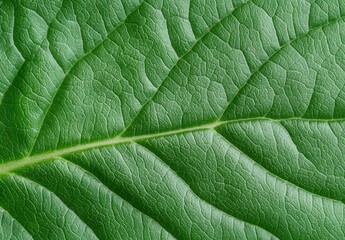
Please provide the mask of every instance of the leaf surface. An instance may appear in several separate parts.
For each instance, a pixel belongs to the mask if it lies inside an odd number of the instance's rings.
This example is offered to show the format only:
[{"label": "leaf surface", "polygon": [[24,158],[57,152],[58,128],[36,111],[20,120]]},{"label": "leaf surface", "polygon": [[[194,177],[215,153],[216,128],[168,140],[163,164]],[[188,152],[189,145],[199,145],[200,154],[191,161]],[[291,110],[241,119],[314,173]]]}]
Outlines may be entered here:
[{"label": "leaf surface", "polygon": [[0,6],[0,239],[341,239],[345,238],[345,160],[345,89],[345,3],[336,0],[324,1],[235,0],[231,1],[191,0],[187,1],[143,0],[119,1],[97,0],[29,0],[13,1],[3,0]]}]

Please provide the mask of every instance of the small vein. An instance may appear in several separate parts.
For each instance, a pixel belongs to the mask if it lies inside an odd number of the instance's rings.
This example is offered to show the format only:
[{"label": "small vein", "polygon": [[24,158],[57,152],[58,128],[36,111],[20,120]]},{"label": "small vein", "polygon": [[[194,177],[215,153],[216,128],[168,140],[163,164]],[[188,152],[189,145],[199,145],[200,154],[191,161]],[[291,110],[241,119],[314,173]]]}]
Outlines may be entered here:
[{"label": "small vein", "polygon": [[6,212],[15,222],[16,220],[16,223],[27,233],[25,234],[29,234],[31,238],[32,240],[33,238],[33,237],[31,233],[20,223],[18,219],[17,219],[12,215],[11,215],[9,211],[4,208],[4,207],[0,205],[0,208],[4,210],[4,212]]},{"label": "small vein", "polygon": [[305,159],[309,161],[315,168],[319,173],[325,176],[315,164],[315,163],[305,156],[305,154],[301,151],[300,150],[298,146],[293,139],[292,136],[289,131],[284,125],[284,124],[279,121],[277,123],[285,130],[291,141],[294,145],[299,153],[303,156],[305,157]]},{"label": "small vein", "polygon": [[184,184],[189,192],[196,198],[196,202],[203,202],[210,206],[214,209],[218,211],[223,215],[231,219],[232,217],[234,221],[239,221],[254,226],[255,228],[262,229],[268,232],[278,239],[273,233],[257,225],[252,223],[245,220],[239,219],[233,216],[229,213],[222,210],[206,199],[202,198],[200,195],[193,191],[193,190],[188,183],[175,172],[163,159],[156,155],[156,153],[149,149],[145,146],[139,143],[135,143],[151,154],[155,156],[155,158],[159,160],[161,164],[162,164],[167,167],[169,171],[171,171],[178,180]]},{"label": "small vein", "polygon": [[266,168],[249,156],[247,153],[240,149],[219,132],[215,130],[216,133],[223,138],[226,142],[233,147],[239,152],[241,153],[256,164],[269,173],[273,176],[282,181],[289,184],[293,185],[295,188],[300,189],[312,195],[323,199],[328,200],[334,203],[338,203],[342,205],[343,206],[345,206],[345,204],[341,201],[337,199],[331,197],[323,196],[319,194],[313,192],[301,186],[297,185],[294,183],[284,178],[279,176]]},{"label": "small vein", "polygon": [[141,7],[145,1],[146,0],[144,0],[128,15],[127,15],[126,19],[121,22],[114,27],[114,29],[107,34],[102,41],[101,41],[91,49],[87,52],[73,64],[71,68],[66,72],[65,76],[57,88],[54,95],[53,96],[51,102],[48,107],[44,114],[40,123],[40,126],[34,142],[30,151],[28,155],[31,155],[32,151],[35,147],[36,143],[38,139],[47,116],[50,111],[50,110],[53,105],[57,95],[60,90],[66,79],[74,68],[84,59],[101,46],[109,37],[112,33],[113,33],[121,26],[125,23],[127,19]]},{"label": "small vein", "polygon": [[154,93],[147,99],[141,107],[137,114],[127,126],[119,135],[120,136],[124,134],[134,122],[140,115],[146,105],[153,100],[155,96],[159,93],[160,90],[163,86],[164,82],[168,79],[170,75],[181,60],[183,60],[189,53],[193,52],[194,48],[198,46],[199,42],[200,44],[204,38],[216,27],[223,21],[232,15],[234,11],[241,8],[242,7],[252,1],[250,0],[249,1],[242,3],[227,14],[218,21],[213,24],[203,35],[199,37],[191,47],[189,51],[186,52],[179,57],[171,68],[167,75],[161,82]]},{"label": "small vein", "polygon": [[144,213],[137,208],[128,201],[127,200],[123,198],[111,189],[102,181],[93,173],[89,171],[79,164],[65,157],[58,157],[55,159],[60,160],[66,162],[69,164],[75,165],[77,167],[83,171],[87,172],[88,173],[97,181],[108,191],[113,194],[120,199],[125,202],[142,215],[146,216],[153,221],[158,225],[164,230],[172,236],[175,237],[174,235],[162,226],[152,217]]},{"label": "small vein", "polygon": [[224,115],[227,111],[231,104],[239,95],[243,90],[244,88],[249,82],[252,78],[254,76],[261,71],[264,66],[268,63],[278,54],[284,49],[294,43],[303,38],[308,36],[310,33],[318,30],[333,24],[345,18],[345,16],[340,17],[322,25],[320,25],[311,29],[305,33],[293,39],[281,46],[276,50],[255,70],[253,72],[240,87],[237,92],[232,99],[228,103],[224,110],[218,119],[222,119]]},{"label": "small vein", "polygon": [[18,173],[11,173],[11,175],[20,179],[24,181],[25,182],[33,183],[36,185],[37,185],[42,188],[46,191],[51,194],[59,201],[64,204],[64,207],[73,213],[78,220],[86,226],[93,234],[95,236],[99,239],[100,239],[95,233],[93,229],[87,224],[71,209],[56,195],[58,194],[56,194],[52,191],[36,181],[30,178],[24,176]]},{"label": "small vein", "polygon": [[[3,97],[0,101],[0,107],[1,105],[6,93],[10,90],[11,86],[12,85],[13,85],[15,80],[18,76],[18,74],[25,65],[26,62],[27,64],[28,59],[25,58],[22,53],[16,45],[16,42],[13,37],[14,37],[14,30],[16,23],[15,25],[16,18],[17,20],[16,7],[12,4],[14,3],[11,3],[13,8],[13,15],[14,13],[13,20],[13,30],[12,35],[14,47],[15,47],[23,60],[24,60],[18,70],[16,75],[11,83],[7,88],[4,94],[3,93]],[[63,5],[63,1],[65,0],[62,0],[62,3],[59,10],[56,13],[52,20],[49,24],[39,15],[35,12],[47,25],[47,31],[46,35],[39,45],[36,46],[36,48],[32,54],[34,57],[39,50],[40,45],[45,41],[43,40],[48,40],[47,38],[49,31],[51,27],[51,24],[55,21],[58,14],[60,12]],[[34,12],[32,9],[26,8],[29,10]]]},{"label": "small vein", "polygon": [[[36,46],[36,48],[32,54],[32,56],[36,56],[35,55],[40,49],[40,47],[44,41],[45,40],[47,40],[49,44],[49,42],[48,35],[52,24],[56,19],[63,6],[64,2],[64,0],[62,0],[61,6],[60,7],[53,18],[49,24],[39,15],[35,12],[47,25],[47,30],[46,35],[39,45]],[[1,105],[6,93],[8,92],[18,76],[18,75],[29,59],[26,59],[23,55],[22,53],[16,45],[16,40],[15,42],[13,38],[13,42],[14,46],[17,50],[21,57],[24,61],[21,64],[16,74],[16,75],[10,84],[7,88],[3,95],[2,99],[0,101],[0,107]],[[16,14],[16,8],[12,3],[14,13],[13,30],[15,26],[15,20],[17,19]],[[62,69],[58,62],[56,61],[55,61],[59,66]],[[32,9],[28,8],[29,10],[34,12]],[[14,30],[13,31],[12,36],[14,36]]]}]

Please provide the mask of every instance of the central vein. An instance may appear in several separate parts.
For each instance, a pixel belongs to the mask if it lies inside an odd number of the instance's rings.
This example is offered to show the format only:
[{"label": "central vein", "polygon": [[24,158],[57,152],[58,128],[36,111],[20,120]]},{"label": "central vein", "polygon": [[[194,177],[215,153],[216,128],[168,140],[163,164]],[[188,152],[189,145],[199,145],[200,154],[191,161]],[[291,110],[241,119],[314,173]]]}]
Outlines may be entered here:
[{"label": "central vein", "polygon": [[183,133],[198,131],[208,129],[214,129],[222,125],[230,123],[237,123],[242,122],[263,120],[276,122],[292,120],[304,121],[313,122],[328,122],[326,123],[334,122],[345,121],[345,118],[331,119],[308,119],[304,118],[296,117],[281,119],[275,119],[263,117],[259,117],[255,118],[236,119],[224,121],[218,121],[201,125],[173,130],[157,133],[148,134],[144,135],[132,136],[126,137],[118,136],[111,138],[83,144],[60,149],[54,151],[26,157],[21,159],[15,160],[1,164],[0,165],[0,174],[12,172],[23,167],[43,162],[51,159],[70,154],[87,150],[95,148],[99,148],[109,146],[118,145],[131,142],[135,142],[143,140],[161,137]]},{"label": "central vein", "polygon": [[94,148],[98,148],[108,146],[117,145],[130,142],[134,142],[142,140],[160,137],[182,133],[195,131],[207,129],[212,129],[223,124],[227,123],[228,121],[223,122],[219,121],[217,122],[211,123],[197,126],[169,131],[158,133],[143,135],[127,137],[123,137],[119,136],[112,138],[93,142],[60,149],[47,153],[40,154],[26,157],[22,159],[17,160],[8,162],[0,165],[0,174],[11,172],[15,170],[26,166],[35,164],[43,162],[47,160],[61,156]]}]

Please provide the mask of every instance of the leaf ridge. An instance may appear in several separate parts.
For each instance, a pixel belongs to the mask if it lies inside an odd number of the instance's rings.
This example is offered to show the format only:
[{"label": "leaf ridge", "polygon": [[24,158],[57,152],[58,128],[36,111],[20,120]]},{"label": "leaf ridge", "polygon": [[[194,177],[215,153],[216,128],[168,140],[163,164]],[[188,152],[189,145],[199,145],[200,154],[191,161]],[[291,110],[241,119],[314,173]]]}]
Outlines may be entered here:
[{"label": "leaf ridge", "polygon": [[80,221],[81,222],[91,231],[94,235],[95,236],[99,239],[100,239],[96,234],[92,228],[87,224],[86,224],[84,220],[80,218],[80,216],[74,212],[71,208],[68,207],[66,203],[64,203],[60,197],[55,193],[41,184],[34,180],[30,178],[24,176],[17,173],[10,173],[13,174],[13,175],[21,178],[25,181],[27,181],[32,182],[43,188],[55,197],[64,204],[66,208],[70,210]]},{"label": "leaf ridge", "polygon": [[339,21],[344,20],[345,16],[341,16],[341,17],[335,19],[331,21],[326,23],[310,29],[305,33],[289,41],[281,46],[276,50],[255,70],[251,74],[243,84],[239,88],[237,92],[231,100],[227,105],[222,113],[218,119],[223,119],[224,115],[227,111],[229,108],[231,104],[239,95],[243,90],[245,86],[249,83],[253,76],[260,72],[260,70],[276,56],[281,51],[287,47],[292,45],[295,41],[296,42],[301,39],[308,36],[310,33],[336,23]]},{"label": "leaf ridge", "polygon": [[234,219],[234,221],[239,221],[256,227],[259,229],[263,229],[271,234],[276,238],[278,239],[273,233],[253,223],[251,223],[245,220],[240,219],[223,210],[219,208],[209,201],[207,199],[203,198],[198,194],[191,188],[189,183],[187,182],[174,171],[164,160],[153,151],[147,147],[142,144],[138,143],[135,143],[141,147],[145,150],[152,154],[163,164],[177,177],[179,182],[180,181],[185,184],[188,189],[188,191],[190,191],[194,197],[210,206],[212,208],[213,208],[221,213],[221,214],[226,216]]},{"label": "leaf ridge", "polygon": [[[13,31],[12,36],[12,38],[13,44],[16,49],[24,61],[22,62],[20,67],[17,72],[16,75],[10,84],[7,88],[3,95],[3,97],[0,101],[0,107],[1,105],[5,95],[10,88],[13,84],[18,75],[18,74],[28,61],[28,59],[26,59],[16,44],[16,42],[14,36],[14,31]],[[51,28],[51,24],[55,21],[58,14],[61,10],[64,3],[64,0],[62,0],[62,2],[60,8],[56,13],[56,14],[52,20],[49,24],[43,18],[43,17],[38,14],[37,14],[47,25],[47,30],[46,34],[44,38],[40,43],[39,45],[36,45],[36,48],[32,54],[32,56],[36,56],[35,55],[39,50],[39,48],[44,41],[44,40],[48,40],[49,41],[47,37]],[[17,16],[16,12],[18,11],[13,3],[11,3],[11,4],[13,8],[14,17],[13,20],[13,29],[14,30],[16,23],[15,25],[16,18],[17,20],[16,14]],[[30,11],[34,11],[32,9],[26,8],[29,9]]]},{"label": "leaf ridge", "polygon": [[191,47],[190,50],[187,51],[178,58],[175,63],[171,68],[167,75],[161,82],[154,93],[144,102],[137,114],[119,135],[120,136],[121,136],[130,128],[133,123],[140,115],[146,105],[153,100],[153,99],[159,91],[161,87],[162,87],[164,83],[169,77],[173,69],[177,66],[180,61],[184,59],[184,57],[191,53],[196,46],[200,43],[201,43],[204,38],[216,27],[223,21],[232,15],[233,12],[247,4],[253,0],[249,0],[234,8],[234,9],[214,23],[203,35],[199,37]]},{"label": "leaf ridge", "polygon": [[300,150],[298,146],[294,141],[292,137],[292,136],[289,131],[281,122],[277,122],[286,132],[288,136],[289,136],[291,141],[294,145],[299,153],[303,156],[314,166],[317,171],[325,176],[318,168],[315,164],[315,163],[305,156],[305,154],[301,151]]},{"label": "leaf ridge", "polygon": [[114,33],[119,27],[123,25],[128,18],[129,17],[139,9],[145,2],[145,0],[144,0],[140,2],[140,4],[136,7],[135,7],[131,13],[127,15],[126,19],[125,19],[114,27],[114,29],[107,34],[102,40],[91,49],[87,52],[72,65],[70,69],[66,72],[65,76],[57,88],[55,93],[52,98],[51,102],[48,107],[43,116],[42,115],[42,119],[40,122],[40,126],[37,135],[30,151],[28,155],[31,155],[32,151],[35,147],[35,146],[40,134],[46,118],[52,106],[53,105],[57,95],[60,90],[66,79],[74,68],[84,59],[89,56],[92,52],[98,48],[108,39],[110,35]]},{"label": "leaf ridge", "polygon": [[74,161],[67,159],[69,158],[63,157],[58,157],[55,159],[58,159],[70,163],[68,164],[72,164],[86,172],[92,175],[98,182],[102,184],[103,187],[107,189],[107,191],[108,191],[120,198],[123,201],[130,205],[133,209],[137,210],[141,214],[146,216],[150,219],[156,223],[163,229],[172,236],[176,239],[176,238],[173,233],[172,233],[167,229],[160,224],[154,217],[149,215],[145,213],[140,210],[130,202],[126,199],[125,199],[114,191],[109,187],[99,178],[92,172],[91,172],[79,164]]},{"label": "leaf ridge", "polygon": [[[63,202],[56,194],[45,187],[39,183],[35,181],[17,173],[10,173],[9,176],[13,176],[13,177],[21,179],[22,181],[30,183],[30,182],[33,183],[46,191],[54,196],[54,198],[62,203],[63,203],[66,208],[67,209],[73,213],[75,217],[89,229],[93,234],[95,236],[99,239],[94,232],[78,215]],[[16,220],[22,225],[17,218]],[[28,233],[31,235],[32,235],[30,232]]]},{"label": "leaf ridge", "polygon": [[2,206],[0,204],[0,208],[4,210],[4,212],[6,212],[12,219],[16,221],[19,226],[24,230],[25,230],[25,231],[29,236],[30,234],[31,239],[33,239],[33,237],[31,233],[17,220],[19,219],[17,219],[12,215],[10,214],[8,210],[7,210]]},{"label": "leaf ridge", "polygon": [[324,196],[317,193],[311,191],[288,180],[274,173],[263,166],[257,161],[256,161],[252,158],[245,152],[237,147],[234,143],[231,142],[224,136],[219,132],[215,130],[216,133],[220,136],[232,146],[240,153],[241,153],[245,156],[263,169],[268,173],[269,173],[276,178],[286,183],[293,185],[295,188],[300,189],[312,195],[332,202],[333,203],[338,203],[345,207],[345,204],[341,201],[337,199],[330,197]]}]

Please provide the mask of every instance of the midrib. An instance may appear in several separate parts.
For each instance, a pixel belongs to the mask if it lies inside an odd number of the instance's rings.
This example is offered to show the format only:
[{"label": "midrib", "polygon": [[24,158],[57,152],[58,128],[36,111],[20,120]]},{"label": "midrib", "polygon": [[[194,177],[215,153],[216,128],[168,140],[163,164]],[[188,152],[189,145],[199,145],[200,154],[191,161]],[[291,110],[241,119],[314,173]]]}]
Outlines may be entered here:
[{"label": "midrib", "polygon": [[127,137],[116,136],[116,137],[79,145],[74,146],[56,150],[48,153],[44,153],[36,155],[26,157],[22,159],[11,161],[6,163],[0,164],[0,174],[11,172],[15,170],[26,166],[35,164],[43,162],[47,160],[61,156],[67,155],[73,153],[95,148],[101,148],[101,147],[117,145],[130,142],[134,142],[142,140],[160,137],[182,133],[195,131],[207,129],[213,129],[218,126],[227,123],[228,121],[223,122],[219,121],[217,122],[211,123],[192,127],[163,132],[159,133]]},{"label": "midrib", "polygon": [[31,156],[16,160],[0,164],[0,174],[8,173],[24,167],[36,164],[41,163],[50,159],[95,148],[118,145],[126,143],[139,141],[149,139],[161,137],[183,133],[192,132],[209,129],[214,129],[222,125],[232,123],[236,123],[248,121],[267,120],[279,122],[282,121],[295,120],[321,122],[328,122],[345,121],[345,118],[329,119],[310,119],[294,117],[292,118],[279,119],[275,119],[263,117],[259,117],[255,118],[247,118],[231,120],[223,121],[218,121],[206,124],[185,128],[184,128],[158,133],[142,135],[126,137],[118,136],[111,138],[88,143],[60,149],[54,151]]}]

